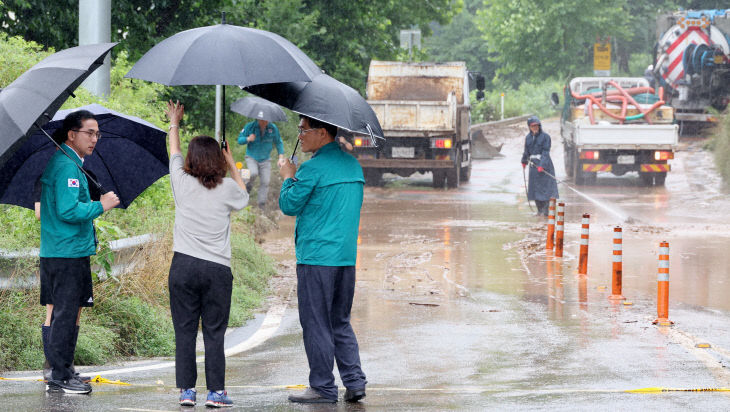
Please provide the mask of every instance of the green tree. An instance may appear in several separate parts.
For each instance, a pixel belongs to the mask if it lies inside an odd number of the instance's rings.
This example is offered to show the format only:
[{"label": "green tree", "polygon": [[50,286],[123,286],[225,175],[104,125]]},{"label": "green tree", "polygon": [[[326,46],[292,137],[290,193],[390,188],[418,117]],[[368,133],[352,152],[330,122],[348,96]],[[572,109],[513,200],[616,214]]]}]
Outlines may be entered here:
[{"label": "green tree", "polygon": [[[111,23],[112,27],[111,40],[120,43],[113,52],[127,51],[130,59],[135,60],[160,40],[182,30],[213,24],[220,21],[221,12],[232,0],[112,0]],[[21,36],[26,39],[60,50],[78,45],[79,0],[5,0],[0,6],[0,24],[8,34]]]},{"label": "green tree", "polygon": [[431,33],[430,23],[434,21],[445,25],[460,8],[461,2],[452,0],[433,0],[415,3],[409,0],[386,0],[364,1],[340,0],[305,0],[305,6],[307,10],[320,12],[317,25],[320,29],[309,41],[304,49],[313,56],[325,71],[339,80],[357,89],[364,90],[370,59],[393,60],[400,54],[399,35],[401,29],[407,29],[415,26],[420,28],[424,37]]},{"label": "green tree", "polygon": [[626,27],[620,23],[626,18],[624,6],[627,0],[615,0],[609,3],[598,0],[565,0],[558,2],[546,0],[529,1],[525,0],[485,0],[485,8],[478,13],[480,30],[484,33],[490,52],[494,53],[491,59],[499,65],[497,75],[514,82],[547,78],[552,76],[565,77],[571,74],[587,73],[592,62],[592,46],[597,36],[626,37]]},{"label": "green tree", "polygon": [[424,39],[424,49],[436,62],[459,61],[465,61],[469,70],[481,72],[488,81],[494,76],[496,68],[495,63],[489,60],[489,49],[486,42],[477,26],[476,15],[478,11],[482,6],[483,0],[465,0],[462,10],[446,25],[433,24],[433,35]]}]

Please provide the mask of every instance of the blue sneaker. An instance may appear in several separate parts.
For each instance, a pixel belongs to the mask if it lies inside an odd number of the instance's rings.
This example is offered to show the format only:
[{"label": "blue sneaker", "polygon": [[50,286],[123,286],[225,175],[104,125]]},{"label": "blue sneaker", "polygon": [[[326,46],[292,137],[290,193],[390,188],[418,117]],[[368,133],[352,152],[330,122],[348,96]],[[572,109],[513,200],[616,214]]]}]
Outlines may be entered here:
[{"label": "blue sneaker", "polygon": [[226,407],[233,407],[233,402],[228,396],[226,391],[219,393],[215,391],[209,391],[205,405],[207,407],[215,407],[219,408]]},{"label": "blue sneaker", "polygon": [[196,391],[192,389],[181,389],[179,403],[183,406],[195,406],[196,400]]}]

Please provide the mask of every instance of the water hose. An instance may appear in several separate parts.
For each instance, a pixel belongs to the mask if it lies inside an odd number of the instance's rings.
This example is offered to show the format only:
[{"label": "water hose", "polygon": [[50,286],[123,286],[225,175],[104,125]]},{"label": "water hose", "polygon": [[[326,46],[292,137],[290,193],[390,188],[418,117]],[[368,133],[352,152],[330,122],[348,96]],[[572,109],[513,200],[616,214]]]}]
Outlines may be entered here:
[{"label": "water hose", "polygon": [[[617,99],[622,101],[621,115],[617,115],[609,111],[602,101],[598,100],[598,96],[603,96],[603,92],[595,92],[583,95],[580,95],[571,90],[570,92],[572,97],[577,100],[586,100],[585,104],[589,104],[587,110],[589,119],[592,124],[596,124],[593,114],[593,105],[610,117],[616,119],[622,124],[626,121],[631,121],[643,118],[650,124],[652,124],[651,120],[647,115],[665,103],[661,95],[659,100],[646,109],[642,108],[638,102],[633,98],[632,94],[644,93],[649,91],[654,92],[653,88],[645,87],[639,87],[629,88],[628,91],[612,80],[606,82],[617,90],[606,91],[606,101]],[[640,113],[636,115],[626,116],[627,107],[629,103],[636,107]],[[663,90],[660,90],[660,94],[663,94]]]}]

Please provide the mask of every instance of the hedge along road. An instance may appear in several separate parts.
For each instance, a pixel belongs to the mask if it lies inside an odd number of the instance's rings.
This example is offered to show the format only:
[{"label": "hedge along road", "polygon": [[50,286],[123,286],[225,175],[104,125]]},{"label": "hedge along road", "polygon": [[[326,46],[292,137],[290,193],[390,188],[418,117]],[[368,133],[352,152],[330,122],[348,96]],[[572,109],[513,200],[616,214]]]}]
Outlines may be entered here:
[{"label": "hedge along road", "polygon": [[[544,249],[545,221],[532,215],[525,202],[519,157],[526,128],[514,125],[494,134],[505,143],[501,158],[476,162],[470,182],[456,190],[438,191],[430,188],[430,176],[414,176],[407,180],[388,175],[386,188],[366,188],[359,243],[357,292],[351,320],[360,341],[362,363],[369,380],[368,395],[360,409],[340,403],[330,409],[419,410],[551,409],[583,410],[599,406],[614,409],[728,409],[730,401],[723,393],[680,390],[730,387],[723,365],[728,359],[730,319],[724,270],[730,263],[724,249],[729,231],[720,211],[727,210],[728,199],[719,189],[719,181],[710,169],[697,167],[710,157],[695,141],[678,154],[664,188],[641,187],[638,176],[599,177],[597,185],[580,189],[634,217],[638,223],[624,226],[624,270],[623,293],[633,305],[610,304],[611,246],[615,217],[561,188],[567,206],[565,256],[559,266],[548,265]],[[267,341],[227,360],[227,388],[238,409],[294,409],[285,399],[291,389],[307,384],[308,372],[294,300],[282,315],[281,324]],[[104,376],[129,382],[131,386],[95,384],[91,397],[41,397],[42,384],[25,382],[0,382],[0,396],[10,409],[53,409],[61,403],[67,410],[177,410],[173,368]],[[670,242],[670,295],[669,318],[675,322],[674,328],[655,327],[658,243],[664,239]],[[263,246],[281,262],[280,286],[293,282],[293,220],[284,218],[280,230],[270,234]],[[591,213],[590,251],[585,282],[576,277],[581,214]],[[558,177],[564,177],[556,123],[545,122],[546,129],[553,137],[553,155]],[[647,388],[652,394],[625,392]],[[205,390],[200,367],[199,391]],[[695,347],[709,342],[710,348]]]}]

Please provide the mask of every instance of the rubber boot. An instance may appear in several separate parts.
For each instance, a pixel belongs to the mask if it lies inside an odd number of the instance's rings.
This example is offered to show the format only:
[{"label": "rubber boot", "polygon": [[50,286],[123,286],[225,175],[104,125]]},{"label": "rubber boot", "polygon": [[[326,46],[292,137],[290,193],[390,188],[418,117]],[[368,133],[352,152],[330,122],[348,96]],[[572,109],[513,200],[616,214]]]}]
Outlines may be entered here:
[{"label": "rubber boot", "polygon": [[50,326],[42,325],[42,338],[43,348],[45,360],[43,366],[43,379],[47,381],[51,379],[51,374],[52,370],[48,360],[48,350],[50,331]]}]

